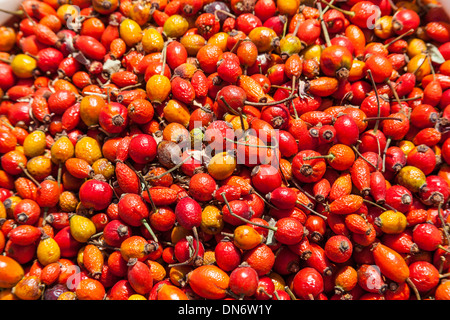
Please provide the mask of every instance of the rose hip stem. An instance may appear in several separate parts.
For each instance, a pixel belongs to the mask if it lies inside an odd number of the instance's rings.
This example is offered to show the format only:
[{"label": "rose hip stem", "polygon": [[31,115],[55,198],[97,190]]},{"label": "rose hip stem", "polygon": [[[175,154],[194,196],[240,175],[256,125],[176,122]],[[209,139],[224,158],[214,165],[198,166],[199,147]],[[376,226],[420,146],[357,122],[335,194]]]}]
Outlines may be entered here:
[{"label": "rose hip stem", "polygon": [[324,0],[319,0],[324,3],[328,6],[342,13],[351,17],[353,17],[357,14],[353,11],[345,10],[341,8],[335,6],[329,2],[328,2]]},{"label": "rose hip stem", "polygon": [[382,161],[382,172],[385,172],[385,166],[386,158],[386,154],[392,140],[391,136],[390,138],[389,136],[387,139],[385,148],[383,152]]},{"label": "rose hip stem", "polygon": [[227,141],[235,143],[239,145],[250,146],[248,147],[263,148],[273,149],[277,147],[279,146],[275,146],[259,145],[249,144],[247,143],[236,141],[230,138],[224,137],[223,139]]},{"label": "rose hip stem", "polygon": [[245,136],[246,134],[247,129],[245,129],[245,126],[243,117],[242,108],[239,108],[238,111],[235,111],[229,104],[222,95],[220,98],[220,99],[225,105],[228,111],[235,115],[240,117],[241,126],[243,131]]},{"label": "rose hip stem", "polygon": [[161,64],[162,62],[162,69],[160,75],[164,75],[166,62],[167,56],[167,47],[170,42],[172,42],[169,38],[164,44],[162,51]]},{"label": "rose hip stem", "polygon": [[265,197],[264,197],[255,190],[252,188],[250,192],[250,193],[254,193],[256,195],[261,199],[262,199],[264,203],[265,203],[270,207],[276,210],[277,210],[279,209],[265,199]]},{"label": "rose hip stem", "polygon": [[245,101],[245,104],[253,106],[268,106],[277,105],[294,99],[299,95],[294,94],[295,92],[295,87],[296,77],[294,76],[293,75],[292,80],[291,92],[289,96],[283,99],[278,101],[266,102],[255,102]]},{"label": "rose hip stem", "polygon": [[354,146],[352,146],[352,148],[359,157],[361,158],[367,163],[371,166],[375,168],[375,170],[377,170],[377,166],[372,163],[360,153],[358,149]]},{"label": "rose hip stem", "polygon": [[320,1],[317,2],[317,7],[319,11],[319,18],[323,32],[326,43],[326,46],[329,47],[332,45],[331,42],[327,27],[326,26],[325,22],[323,19],[323,14],[322,5]]},{"label": "rose hip stem", "polygon": [[151,176],[147,179],[150,180],[156,180],[161,178],[169,173],[174,171],[180,167],[192,157],[192,154],[188,154],[190,155],[187,157],[179,163],[173,167],[161,174],[157,176]]},{"label": "rose hip stem", "polygon": [[102,242],[95,240],[91,240],[86,243],[88,244],[92,244],[96,246],[112,250],[116,251],[120,251],[120,249],[121,248],[117,247],[110,246]]},{"label": "rose hip stem", "polygon": [[363,120],[363,121],[367,121],[382,120],[394,120],[401,121],[404,119],[392,117],[369,117],[364,119]]},{"label": "rose hip stem", "polygon": [[[325,14],[331,7],[328,5],[323,9],[323,14]],[[335,0],[331,0],[329,3],[329,4],[333,4]]]},{"label": "rose hip stem", "polygon": [[235,115],[239,115],[240,114],[233,109],[231,107],[228,102],[227,102],[223,96],[221,96],[220,99],[225,105],[229,112],[230,112]]},{"label": "rose hip stem", "polygon": [[395,99],[399,105],[400,107],[400,113],[401,113],[406,116],[406,115],[403,109],[400,99],[396,90],[392,82],[388,79],[387,82],[393,94]]},{"label": "rose hip stem", "polygon": [[[363,201],[375,206],[381,209],[382,210],[387,211],[387,209],[380,205],[376,203],[366,199],[363,199]],[[398,210],[393,209],[396,211]]]},{"label": "rose hip stem", "polygon": [[394,43],[399,40],[406,36],[411,34],[415,32],[413,31],[415,30],[411,29],[409,30],[403,34],[400,35],[393,39],[388,43],[383,46],[386,48],[387,48]]},{"label": "rose hip stem", "polygon": [[433,78],[433,81],[437,80],[436,79],[436,75],[433,65],[430,54],[431,53],[427,52],[427,59],[430,66],[430,70],[431,70]]},{"label": "rose hip stem", "polygon": [[443,231],[448,243],[450,243],[450,236],[447,229],[447,223],[446,223],[442,214],[442,200],[438,205],[438,210],[437,208],[439,218],[443,227]]},{"label": "rose hip stem", "polygon": [[221,195],[222,196],[227,207],[229,211],[232,216],[237,218],[249,224],[255,225],[256,226],[261,227],[274,231],[278,230],[277,229],[276,227],[269,226],[256,223],[249,220],[234,213],[232,210],[226,197],[226,192],[222,192]]},{"label": "rose hip stem", "polygon": [[[158,210],[152,199],[151,194],[149,190],[147,182],[146,182],[141,173],[134,168],[131,164],[127,163],[127,164],[135,173],[138,177],[141,182],[142,183],[143,183],[149,198],[152,208],[153,213],[159,212],[158,211]],[[158,239],[155,233],[154,232],[151,228],[147,220],[142,218],[141,222],[150,234],[155,242],[158,243]]]},{"label": "rose hip stem", "polygon": [[13,15],[19,16],[23,16],[25,13],[25,11],[24,10],[10,11],[3,9],[0,8],[0,12],[1,12]]},{"label": "rose hip stem", "polygon": [[420,294],[417,289],[416,287],[409,277],[406,280],[406,282],[412,289],[415,295],[417,300],[421,300],[421,298]]},{"label": "rose hip stem", "polygon": [[311,212],[325,220],[327,220],[327,217],[321,214],[304,204],[298,201],[296,201],[296,205],[297,204],[303,207],[309,211],[311,211]]},{"label": "rose hip stem", "polygon": [[292,181],[298,190],[302,191],[302,192],[312,200],[316,200],[315,197],[302,188],[297,181],[296,182],[294,176],[292,180]]},{"label": "rose hip stem", "polygon": [[230,51],[230,52],[234,53],[234,52],[242,42],[243,40],[241,37],[234,45]]},{"label": "rose hip stem", "polygon": [[40,190],[41,186],[39,182],[30,174],[26,168],[23,163],[19,163],[18,165],[29,179],[34,183],[35,183]]},{"label": "rose hip stem", "polygon": [[[370,69],[368,69],[367,72],[369,75],[373,89],[374,89],[377,101],[377,105],[378,109],[377,111],[377,115],[378,119],[381,115],[381,112],[380,99],[376,84],[375,83],[372,73]],[[373,132],[376,133],[377,133],[378,128],[379,124],[379,120],[377,120],[374,127]]]},{"label": "rose hip stem", "polygon": [[402,98],[399,100],[403,102],[410,101],[421,99],[423,98],[423,95],[421,95],[417,96],[408,98]]},{"label": "rose hip stem", "polygon": [[285,286],[284,288],[285,290],[291,298],[293,300],[298,300],[294,294],[289,287],[290,286]]},{"label": "rose hip stem", "polygon": [[217,19],[218,19],[217,14],[217,13],[221,13],[227,15],[232,18],[236,19],[237,17],[234,15],[228,12],[223,10],[218,9],[214,11],[214,14]]},{"label": "rose hip stem", "polygon": [[417,72],[423,65],[426,61],[428,61],[427,57],[425,57],[418,66],[412,73],[415,75]]},{"label": "rose hip stem", "polygon": [[[196,242],[196,246],[195,251],[189,258],[189,259],[183,262],[182,262],[171,264],[168,265],[169,268],[177,266],[188,265],[192,264],[194,262],[198,255],[199,249],[199,238],[198,234],[197,227],[194,226],[192,229],[193,230],[194,238]],[[187,235],[186,239],[189,243],[190,246],[193,238]]]}]

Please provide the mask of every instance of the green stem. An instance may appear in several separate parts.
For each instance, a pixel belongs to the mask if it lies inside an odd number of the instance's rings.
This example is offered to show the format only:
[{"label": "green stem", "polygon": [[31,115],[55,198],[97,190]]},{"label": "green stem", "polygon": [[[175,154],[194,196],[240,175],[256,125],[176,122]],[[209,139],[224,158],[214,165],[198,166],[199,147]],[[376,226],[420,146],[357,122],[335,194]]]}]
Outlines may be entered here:
[{"label": "green stem", "polygon": [[4,119],[0,119],[3,123],[4,125],[8,127],[11,131],[14,131],[15,129],[12,125],[5,120]]},{"label": "green stem", "polygon": [[[330,7],[328,4],[323,10],[323,14],[325,14],[330,8]],[[329,4],[333,4],[335,0],[333,0],[329,2]]]},{"label": "green stem", "polygon": [[235,110],[232,108],[231,107],[228,102],[227,102],[223,96],[221,96],[220,99],[225,105],[228,111],[235,115],[239,115],[239,113]]},{"label": "green stem", "polygon": [[94,239],[99,237],[103,235],[103,231],[99,232],[91,236],[89,239]]},{"label": "green stem", "polygon": [[222,196],[227,207],[229,211],[232,216],[237,218],[249,224],[255,225],[256,226],[265,228],[276,232],[277,228],[260,224],[253,222],[245,218],[238,215],[233,212],[226,197],[226,193],[222,191],[221,196]]},{"label": "green stem", "polygon": [[298,31],[301,23],[298,21],[294,30],[293,35],[296,36],[297,36]]},{"label": "green stem", "polygon": [[284,288],[285,290],[291,298],[293,300],[297,300],[297,299],[293,293],[288,286],[285,286]]},{"label": "green stem", "polygon": [[43,218],[43,225],[46,225],[47,223],[47,219],[48,215],[49,207],[45,207],[44,209]]},{"label": "green stem", "polygon": [[408,98],[402,98],[399,100],[404,102],[407,101],[411,101],[421,99],[423,98],[423,95],[419,95],[419,96]]},{"label": "green stem", "polygon": [[243,109],[239,108],[239,115],[241,126],[244,136],[246,135],[246,131],[247,131],[244,120],[242,110]]},{"label": "green stem", "polygon": [[414,31],[415,30],[411,29],[409,30],[405,33],[398,36],[392,40],[388,43],[384,45],[384,49],[385,47],[386,49],[391,45],[397,41],[403,38],[404,37],[409,35],[413,33]]},{"label": "green stem", "polygon": [[156,243],[158,243],[158,239],[150,226],[146,219],[142,219],[141,222],[147,230],[151,235],[153,239]]},{"label": "green stem", "polygon": [[397,92],[393,84],[390,80],[387,80],[387,82],[392,92],[397,103],[399,104],[400,108],[400,113],[401,113],[406,116],[405,111],[404,113],[403,107]]},{"label": "green stem", "polygon": [[278,210],[278,208],[274,206],[274,205],[267,201],[267,199],[258,193],[256,190],[252,189],[251,192],[252,193],[256,195],[265,203],[270,207],[276,210]]},{"label": "green stem", "polygon": [[25,14],[25,11],[21,10],[14,11],[10,11],[2,9],[0,9],[0,13],[1,12],[9,14],[19,16],[23,16],[21,15]]},{"label": "green stem", "polygon": [[0,58],[0,62],[2,62],[9,65],[11,64],[11,61],[3,58]]},{"label": "green stem", "polygon": [[322,5],[319,0],[319,2],[317,2],[317,6],[319,11],[319,18],[323,32],[327,47],[329,47],[331,46],[331,42],[329,34],[324,20],[323,19],[323,14]]},{"label": "green stem", "polygon": [[377,166],[376,166],[372,163],[360,153],[358,149],[354,146],[352,146],[352,148],[359,157],[361,158],[367,163],[373,167],[374,167],[375,170],[377,170]]},{"label": "green stem", "polygon": [[441,245],[439,245],[438,248],[442,250],[448,252],[446,253],[450,253],[450,249],[445,247]]},{"label": "green stem", "polygon": [[[282,37],[284,38],[286,35],[288,23],[289,20],[287,16],[285,16],[286,20],[283,27],[283,33]],[[295,37],[295,32],[294,35]]]},{"label": "green stem", "polygon": [[165,71],[166,60],[167,52],[167,46],[170,41],[169,40],[165,42],[163,47],[161,61],[162,65],[162,69],[160,75],[164,75]]},{"label": "green stem", "polygon": [[[292,76],[291,91],[290,95],[293,95],[295,91],[295,87],[297,78],[294,74],[293,78]],[[291,103],[293,107],[295,116],[297,120],[299,118],[298,115],[297,111],[294,105],[293,100],[291,100]]]},{"label": "green stem", "polygon": [[306,210],[310,211],[316,215],[324,219],[325,220],[327,220],[327,217],[321,214],[304,204],[298,201],[296,201],[296,205],[297,204],[305,208]]},{"label": "green stem", "polygon": [[280,300],[280,297],[276,290],[275,289],[274,294],[277,300]]},{"label": "green stem", "polygon": [[334,159],[336,157],[332,154],[329,154],[325,155],[317,156],[303,157],[303,160],[308,161],[308,160],[321,159],[330,160],[330,161]]},{"label": "green stem", "polygon": [[385,211],[387,211],[387,209],[376,203],[372,201],[365,199],[363,199],[363,201],[375,206]]},{"label": "green stem", "polygon": [[353,11],[351,11],[345,10],[341,8],[337,7],[330,3],[324,0],[319,0],[324,3],[328,6],[343,13],[343,14],[348,15],[351,17],[353,17],[357,14]]},{"label": "green stem", "polygon": [[262,148],[266,148],[273,149],[279,146],[273,146],[259,145],[249,144],[242,142],[236,141],[232,139],[225,137],[224,136],[224,140],[235,143],[239,145],[250,146],[248,147]]}]

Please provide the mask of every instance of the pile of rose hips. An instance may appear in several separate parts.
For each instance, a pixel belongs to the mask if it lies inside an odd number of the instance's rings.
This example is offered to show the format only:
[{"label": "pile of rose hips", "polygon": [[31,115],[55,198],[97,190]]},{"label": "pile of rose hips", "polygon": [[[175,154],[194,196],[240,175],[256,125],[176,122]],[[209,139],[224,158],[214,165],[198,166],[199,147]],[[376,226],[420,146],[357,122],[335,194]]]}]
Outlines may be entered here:
[{"label": "pile of rose hips", "polygon": [[9,25],[0,27],[0,230],[0,299],[39,300],[171,300],[204,299],[294,300],[391,300],[450,299],[449,197],[450,191],[450,21],[438,1],[352,0],[345,1],[269,0],[70,0],[24,0]]}]

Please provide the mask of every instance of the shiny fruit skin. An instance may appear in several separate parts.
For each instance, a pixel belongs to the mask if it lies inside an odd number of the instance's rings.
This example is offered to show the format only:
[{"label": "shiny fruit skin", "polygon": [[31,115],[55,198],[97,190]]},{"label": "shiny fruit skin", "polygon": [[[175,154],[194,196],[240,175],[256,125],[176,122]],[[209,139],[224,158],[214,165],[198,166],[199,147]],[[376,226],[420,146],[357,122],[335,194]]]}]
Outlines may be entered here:
[{"label": "shiny fruit skin", "polygon": [[187,277],[188,282],[195,293],[204,298],[209,299],[223,299],[226,295],[226,291],[229,286],[229,275],[219,268],[210,264],[209,266],[201,266],[193,270]]},{"label": "shiny fruit skin", "polygon": [[380,269],[381,273],[391,280],[396,282],[401,283],[406,281],[410,274],[409,269],[406,263],[399,253],[387,247],[380,243],[377,243],[373,251],[374,255],[375,263]]},{"label": "shiny fruit skin", "polygon": [[134,265],[132,261],[130,264],[127,275],[128,280],[135,291],[140,294],[145,294],[149,293],[152,288],[153,284],[153,278],[150,271],[149,267],[144,262],[138,261],[134,261]]},{"label": "shiny fruit skin", "polygon": [[18,262],[11,258],[6,256],[0,256],[0,266],[2,270],[1,274],[0,283],[0,288],[11,288],[15,286],[23,277],[25,273],[22,266]]},{"label": "shiny fruit skin", "polygon": [[152,136],[143,134],[139,135],[133,137],[130,142],[129,151],[130,156],[135,162],[140,163],[147,163],[153,160],[156,156],[156,141]]},{"label": "shiny fruit skin", "polygon": [[159,290],[157,292],[157,300],[188,300],[188,298],[186,294],[179,288],[173,285],[169,284],[163,284]]},{"label": "shiny fruit skin", "polygon": [[234,293],[239,296],[253,296],[255,293],[258,285],[259,277],[256,271],[252,268],[244,265],[235,269],[230,273],[229,284],[230,290]]},{"label": "shiny fruit skin", "polygon": [[231,241],[225,239],[221,241],[217,244],[215,248],[216,262],[219,268],[225,271],[225,272],[229,272],[236,268],[241,262],[242,255],[240,249]]},{"label": "shiny fruit skin", "polygon": [[316,298],[324,289],[324,285],[322,276],[320,275],[318,271],[311,267],[307,267],[302,269],[294,276],[293,283],[293,290],[297,297],[307,300]]},{"label": "shiny fruit skin", "polygon": [[119,217],[126,223],[132,226],[140,226],[143,219],[148,219],[149,211],[143,199],[140,195],[129,193],[123,195],[120,199],[118,203],[118,209]]},{"label": "shiny fruit skin", "polygon": [[78,300],[101,300],[105,299],[106,291],[103,285],[100,281],[93,279],[88,278],[86,279],[82,279],[77,287],[75,291]]},{"label": "shiny fruit skin", "polygon": [[96,211],[106,209],[111,202],[113,195],[112,189],[108,183],[94,179],[90,179],[83,183],[83,185],[81,186],[79,195],[80,201],[84,206],[88,208],[92,208]]},{"label": "shiny fruit skin", "polygon": [[178,202],[175,208],[175,212],[177,219],[178,223],[184,227],[184,228],[189,229],[200,226],[201,224],[201,218],[202,210],[198,202],[189,197],[185,197]]},{"label": "shiny fruit skin", "polygon": [[428,262],[424,261],[418,261],[409,265],[410,277],[411,281],[420,293],[424,293],[434,289],[439,283],[439,273],[435,266]]},{"label": "shiny fruit skin", "polygon": [[84,216],[78,215],[74,215],[69,219],[71,233],[75,240],[79,242],[83,243],[87,242],[90,237],[96,232],[96,228],[92,220]]},{"label": "shiny fruit skin", "polygon": [[250,250],[256,247],[261,244],[263,239],[262,235],[257,232],[255,228],[245,225],[241,225],[236,227],[233,234],[233,244],[238,248],[242,250]]}]

